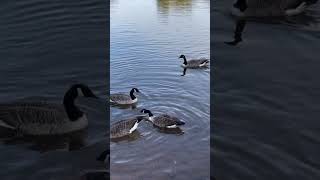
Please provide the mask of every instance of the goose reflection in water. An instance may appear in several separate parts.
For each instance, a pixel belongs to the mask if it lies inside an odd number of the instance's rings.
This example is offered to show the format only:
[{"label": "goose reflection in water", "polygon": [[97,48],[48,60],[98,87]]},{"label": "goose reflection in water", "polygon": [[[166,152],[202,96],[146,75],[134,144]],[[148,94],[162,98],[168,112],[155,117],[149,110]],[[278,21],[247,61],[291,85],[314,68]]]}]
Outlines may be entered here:
[{"label": "goose reflection in water", "polygon": [[184,134],[184,132],[180,127],[172,128],[160,128],[156,127],[158,132],[167,134],[171,134],[182,135]]},{"label": "goose reflection in water", "polygon": [[130,134],[122,137],[116,138],[111,138],[111,142],[115,142],[115,143],[124,141],[129,142],[134,141],[140,138],[141,137],[141,133],[137,130],[134,131]]},{"label": "goose reflection in water", "polygon": [[243,41],[243,37],[242,35],[246,26],[248,20],[249,21],[253,21],[262,23],[275,24],[283,24],[291,26],[295,26],[299,25],[299,26],[303,25],[303,27],[307,29],[311,28],[312,29],[317,26],[319,26],[319,19],[314,15],[312,14],[316,12],[308,11],[309,14],[303,13],[305,14],[300,14],[296,16],[275,17],[252,18],[239,18],[236,20],[234,34],[233,39],[234,40],[225,42],[227,44],[231,46],[235,46],[239,44],[239,43]]},{"label": "goose reflection in water", "polygon": [[67,134],[62,135],[58,135],[36,136],[31,136],[33,135],[25,136],[27,135],[21,136],[13,135],[10,137],[1,137],[0,141],[7,145],[17,145],[17,144],[21,145],[26,145],[27,149],[33,150],[41,152],[46,152],[56,150],[61,150],[72,151],[81,149],[81,148],[86,146],[86,141],[85,141],[88,134],[87,128],[79,131]]},{"label": "goose reflection in water", "polygon": [[123,109],[131,109],[132,110],[137,108],[137,104],[132,104],[124,105],[120,105],[111,103],[110,106],[114,108]]},{"label": "goose reflection in water", "polygon": [[[181,75],[179,76],[185,76],[187,74],[187,70],[191,68],[183,68],[183,71]],[[209,69],[209,67],[200,67],[202,68],[197,68],[200,69]],[[198,70],[196,69],[190,69],[193,70]]]},{"label": "goose reflection in water", "polygon": [[239,19],[238,21],[237,19],[236,26],[234,33],[234,37],[233,41],[225,42],[227,44],[233,46],[235,46],[242,41],[242,34],[246,25],[246,20],[244,19]]}]

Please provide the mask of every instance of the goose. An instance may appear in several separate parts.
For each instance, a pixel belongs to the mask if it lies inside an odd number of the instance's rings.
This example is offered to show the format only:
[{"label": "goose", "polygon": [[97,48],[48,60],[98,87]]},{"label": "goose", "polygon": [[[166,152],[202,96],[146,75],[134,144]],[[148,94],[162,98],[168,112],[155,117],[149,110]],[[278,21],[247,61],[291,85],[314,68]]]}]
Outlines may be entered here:
[{"label": "goose", "polygon": [[0,126],[9,129],[14,130],[22,134],[31,135],[52,135],[63,134],[83,129],[88,126],[88,121],[86,116],[75,104],[75,99],[79,96],[97,98],[90,89],[89,87],[83,84],[75,84],[66,92],[63,100],[63,104],[51,104],[44,102],[17,102],[5,104],[0,104]]},{"label": "goose", "polygon": [[112,94],[110,96],[110,103],[112,103],[120,105],[128,105],[136,103],[138,99],[134,94],[136,92],[141,92],[136,88],[132,88],[129,95],[120,93]]},{"label": "goose", "polygon": [[306,7],[317,2],[319,0],[236,0],[232,7],[231,12],[234,16],[243,17],[261,17],[282,16],[292,16],[300,14],[305,11]]},{"label": "goose", "polygon": [[148,120],[154,124],[152,125],[154,125],[160,128],[177,128],[177,126],[184,125],[185,123],[185,122],[180,120],[176,117],[171,116],[166,114],[161,114],[155,117],[153,115],[150,110],[144,109],[143,109],[139,112],[143,113],[148,114]]},{"label": "goose", "polygon": [[187,68],[197,68],[206,67],[208,65],[209,61],[209,60],[204,58],[198,59],[194,59],[187,61],[185,55],[182,55],[178,58],[183,58],[184,62],[183,61],[182,67]]},{"label": "goose", "polygon": [[143,116],[138,116],[134,118],[130,118],[118,121],[111,125],[111,139],[124,137],[125,136],[129,135],[134,132],[137,128],[139,124],[144,118]]}]

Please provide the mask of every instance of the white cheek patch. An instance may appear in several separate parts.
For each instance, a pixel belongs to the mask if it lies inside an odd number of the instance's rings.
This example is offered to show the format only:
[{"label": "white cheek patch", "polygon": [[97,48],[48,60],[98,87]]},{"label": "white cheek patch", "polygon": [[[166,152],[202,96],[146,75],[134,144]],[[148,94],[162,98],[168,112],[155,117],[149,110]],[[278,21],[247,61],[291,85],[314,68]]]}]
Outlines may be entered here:
[{"label": "white cheek patch", "polygon": [[78,96],[84,96],[84,95],[81,89],[79,88],[77,88],[77,89]]}]

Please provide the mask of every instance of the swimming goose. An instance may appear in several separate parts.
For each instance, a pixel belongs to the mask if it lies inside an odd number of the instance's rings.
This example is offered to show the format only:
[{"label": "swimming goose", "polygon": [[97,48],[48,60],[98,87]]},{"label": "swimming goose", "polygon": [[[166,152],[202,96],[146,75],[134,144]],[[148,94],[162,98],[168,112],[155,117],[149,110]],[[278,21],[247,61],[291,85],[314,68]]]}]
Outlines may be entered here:
[{"label": "swimming goose", "polygon": [[59,104],[51,104],[44,102],[17,102],[9,104],[0,104],[0,126],[6,128],[10,129],[15,130],[20,133],[30,135],[47,135],[62,134],[71,132],[83,129],[87,127],[88,121],[86,116],[74,103],[77,96],[80,96],[97,98],[91,91],[88,86],[81,84],[75,84],[66,92],[63,101],[63,105]]},{"label": "swimming goose", "polygon": [[307,7],[308,6],[317,2],[319,0],[236,0],[231,10],[231,13],[236,16],[243,17],[260,17],[281,16],[290,16],[297,15],[303,12],[304,12]]},{"label": "swimming goose", "polygon": [[185,55],[182,55],[178,58],[183,58],[184,62],[183,61],[182,67],[187,68],[197,68],[206,67],[208,65],[209,61],[209,60],[204,58],[198,59],[194,59],[187,61]]},{"label": "swimming goose", "polygon": [[118,138],[123,137],[129,135],[135,131],[137,129],[138,125],[144,118],[143,116],[138,116],[134,118],[132,118],[121,120],[111,125],[111,138]]},{"label": "swimming goose", "polygon": [[136,88],[132,88],[129,95],[120,93],[112,94],[110,96],[110,102],[115,104],[122,105],[127,105],[136,103],[138,99],[137,98],[134,94],[135,92],[139,92],[140,91]]},{"label": "swimming goose", "polygon": [[148,120],[150,121],[156,126],[160,128],[176,128],[177,126],[184,125],[185,123],[185,122],[180,120],[177,118],[166,114],[162,114],[155,117],[153,115],[150,110],[142,109],[141,112],[142,113],[148,114]]}]

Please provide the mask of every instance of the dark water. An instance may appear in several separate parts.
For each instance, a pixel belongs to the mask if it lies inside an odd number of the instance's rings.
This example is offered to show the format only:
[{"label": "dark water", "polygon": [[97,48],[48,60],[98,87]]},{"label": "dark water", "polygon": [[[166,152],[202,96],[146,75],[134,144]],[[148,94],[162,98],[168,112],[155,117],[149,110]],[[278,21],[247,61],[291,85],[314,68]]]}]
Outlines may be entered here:
[{"label": "dark water", "polygon": [[236,20],[229,15],[228,10],[233,1],[212,1],[213,11],[212,17],[214,21],[213,28],[213,50],[215,59],[214,70],[214,90],[212,94],[215,98],[213,146],[213,169],[217,179],[311,179],[320,179],[319,152],[320,145],[319,122],[319,68],[320,16],[319,3],[307,10],[306,14],[296,17],[280,19],[253,19],[247,20],[242,36],[243,41],[236,46],[227,45],[223,42],[233,40]]},{"label": "dark water", "polygon": [[180,66],[183,62],[177,58],[184,53],[188,58],[210,57],[210,35],[209,12],[210,2],[202,0],[122,0],[112,0],[110,9],[111,19],[111,60],[110,64],[111,70],[111,93],[120,92],[129,92],[133,86],[137,88],[142,92],[138,97],[139,101],[136,107],[127,109],[111,108],[111,123],[115,122],[120,119],[137,115],[142,108],[150,109],[155,115],[159,113],[168,113],[178,117],[187,123],[181,128],[185,134],[174,132],[161,132],[145,121],[139,124],[138,131],[131,138],[118,142],[111,142],[111,179],[209,179],[210,159],[210,148],[209,144],[210,136],[210,103],[209,99],[210,83],[210,69],[194,70],[187,70],[186,75],[181,77],[183,70]]},{"label": "dark water", "polygon": [[[0,6],[0,55],[1,59],[0,64],[0,92],[1,102],[8,102],[20,99],[37,99],[41,96],[50,101],[60,103],[66,90],[73,84],[79,82],[87,84],[100,98],[105,98],[107,86],[106,65],[108,35],[107,30],[107,6],[105,1],[98,0],[94,1],[67,1],[57,0],[51,1],[33,0],[31,1],[1,1]],[[88,113],[89,125],[88,130],[67,136],[46,138],[0,138],[0,175],[1,179],[78,179],[84,172],[94,169],[104,169],[104,165],[96,161],[96,157],[107,147],[107,113],[104,103],[90,100],[81,100],[77,103]]]}]

